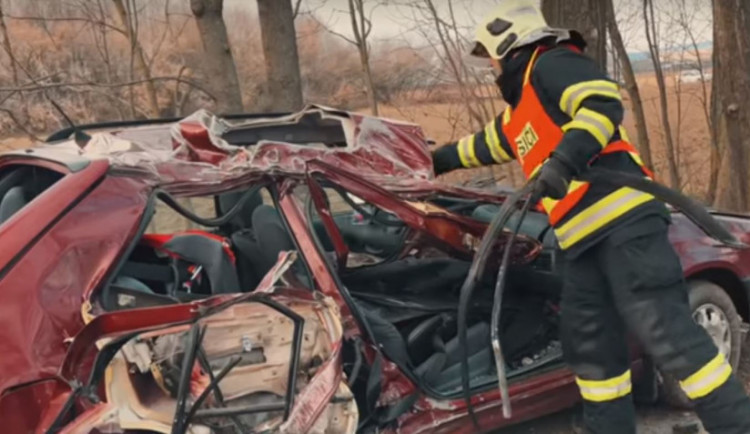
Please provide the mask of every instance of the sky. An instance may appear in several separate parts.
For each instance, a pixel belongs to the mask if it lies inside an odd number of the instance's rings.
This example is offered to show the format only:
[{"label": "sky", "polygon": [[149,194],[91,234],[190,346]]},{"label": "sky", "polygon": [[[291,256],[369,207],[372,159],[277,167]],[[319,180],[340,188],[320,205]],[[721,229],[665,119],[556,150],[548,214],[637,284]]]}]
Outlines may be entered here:
[{"label": "sky", "polygon": [[[412,9],[403,5],[413,3],[419,3],[421,0],[365,0],[367,12],[372,11],[373,30],[371,36],[372,40],[402,40],[412,45],[424,43],[423,37],[415,26]],[[664,43],[676,46],[683,45],[685,34],[674,23],[677,12],[676,4],[684,3],[696,38],[698,42],[707,42],[711,40],[711,6],[708,0],[655,0],[659,24],[658,29],[665,39],[672,39]],[[647,51],[647,42],[643,31],[642,0],[614,0],[617,14],[628,50],[634,53]],[[441,16],[448,16],[451,2],[457,21],[467,35],[471,35],[477,22],[503,0],[432,0]],[[329,28],[345,35],[351,35],[351,26],[348,15],[348,0],[302,0],[301,10],[312,13]],[[225,0],[225,7],[229,9],[235,7],[255,9],[256,2],[252,0]]]}]

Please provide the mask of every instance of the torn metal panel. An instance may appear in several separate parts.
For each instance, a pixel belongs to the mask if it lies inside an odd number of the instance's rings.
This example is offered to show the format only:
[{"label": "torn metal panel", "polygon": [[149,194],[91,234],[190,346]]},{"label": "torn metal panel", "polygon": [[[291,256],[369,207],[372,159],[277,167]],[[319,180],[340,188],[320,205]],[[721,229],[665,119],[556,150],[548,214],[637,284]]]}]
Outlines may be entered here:
[{"label": "torn metal panel", "polygon": [[[292,323],[285,315],[261,303],[250,300],[233,304],[198,321],[206,330],[201,350],[214,376],[229,359],[239,357],[240,361],[219,384],[222,402],[210,395],[203,409],[231,409],[282,401],[288,385],[290,364],[294,350],[292,344]],[[188,325],[158,329],[140,334],[128,342],[121,353],[108,366],[104,381],[106,393],[105,403],[97,405],[81,414],[64,432],[84,432],[105,428],[113,432],[138,429],[170,433],[176,406],[176,378],[186,352],[182,338],[188,331]],[[294,432],[343,432],[332,427],[356,426],[357,409],[350,391],[341,382],[340,352],[342,331],[335,302],[324,299],[299,299],[278,294],[270,296],[305,319],[299,355],[298,369],[295,373],[300,388],[288,419],[284,421],[282,411],[270,411],[236,416],[240,423],[263,430],[286,432],[283,427],[293,425],[302,429]],[[196,362],[190,376],[189,402],[193,402],[211,382],[206,367]],[[188,422],[188,433],[201,434],[211,432],[204,423],[233,424],[229,417],[204,418],[200,409],[193,420]],[[335,403],[330,400],[334,395],[339,396]]]}]

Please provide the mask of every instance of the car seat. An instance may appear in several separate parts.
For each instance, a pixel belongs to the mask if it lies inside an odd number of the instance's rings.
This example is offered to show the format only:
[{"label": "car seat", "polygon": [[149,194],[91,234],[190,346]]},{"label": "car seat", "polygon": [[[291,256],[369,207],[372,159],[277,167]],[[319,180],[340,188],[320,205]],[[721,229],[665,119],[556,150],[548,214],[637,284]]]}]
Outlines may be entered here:
[{"label": "car seat", "polygon": [[252,222],[255,229],[255,235],[257,242],[257,247],[260,254],[257,260],[257,268],[263,276],[275,265],[281,252],[296,250],[296,247],[285,226],[277,210],[269,205],[261,205],[254,210],[252,217]]},{"label": "car seat", "polygon": [[[459,347],[455,319],[452,315],[436,315],[423,320],[404,337],[396,326],[370,309],[358,309],[369,324],[375,338],[388,359],[403,369],[409,370],[428,386],[440,390],[452,389],[460,384],[460,371],[461,352]],[[471,326],[468,330],[468,342],[470,372],[471,378],[493,375],[494,370],[490,339],[490,327],[485,321]],[[450,339],[445,344],[445,335],[449,335]]]},{"label": "car seat", "polygon": [[[255,209],[264,204],[260,191],[248,199],[243,205],[241,210],[232,218],[228,224],[229,228],[229,232],[235,232],[252,228],[252,216]],[[220,215],[224,215],[232,209],[242,198],[248,192],[245,190],[240,190],[219,195],[217,199],[217,209]]]},{"label": "car seat", "polygon": [[25,196],[25,192],[23,186],[16,186],[11,188],[10,188],[0,201],[0,224],[5,222],[17,212],[25,206],[28,202]]},{"label": "car seat", "polygon": [[[236,257],[236,266],[242,291],[251,291],[257,286],[264,274],[259,274],[257,264],[258,258],[262,256],[253,229],[252,216],[254,211],[264,203],[260,193],[256,193],[244,203],[242,207],[223,229],[230,240]],[[233,208],[246,193],[245,190],[221,194],[217,199],[217,209],[220,215],[224,215]]]}]

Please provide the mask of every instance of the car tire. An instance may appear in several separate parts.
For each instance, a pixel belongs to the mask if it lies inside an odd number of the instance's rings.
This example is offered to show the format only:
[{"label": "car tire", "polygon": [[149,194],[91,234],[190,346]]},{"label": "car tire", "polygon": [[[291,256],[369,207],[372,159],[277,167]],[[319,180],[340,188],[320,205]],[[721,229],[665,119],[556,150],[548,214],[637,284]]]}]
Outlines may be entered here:
[{"label": "car tire", "polygon": [[[698,280],[689,282],[689,301],[694,320],[705,328],[727,357],[733,369],[737,367],[740,357],[742,333],[741,328],[742,320],[729,296],[723,288],[711,282]],[[662,402],[674,408],[683,409],[693,409],[693,404],[680,388],[679,381],[670,375],[658,373],[659,395]],[[712,318],[715,324],[709,326],[706,322]]]}]

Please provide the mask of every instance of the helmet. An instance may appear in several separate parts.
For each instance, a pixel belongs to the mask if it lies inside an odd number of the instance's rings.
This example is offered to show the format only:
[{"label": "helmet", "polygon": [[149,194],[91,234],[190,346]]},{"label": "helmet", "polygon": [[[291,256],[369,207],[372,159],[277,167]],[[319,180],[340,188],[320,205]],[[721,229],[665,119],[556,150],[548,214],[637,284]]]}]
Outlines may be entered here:
[{"label": "helmet", "polygon": [[570,31],[568,30],[550,28],[537,5],[538,0],[505,0],[488,15],[477,28],[475,39],[476,43],[471,54],[478,57],[490,57],[500,60],[513,50],[549,37],[557,37],[558,41],[570,39]]}]

